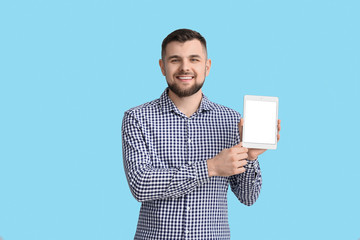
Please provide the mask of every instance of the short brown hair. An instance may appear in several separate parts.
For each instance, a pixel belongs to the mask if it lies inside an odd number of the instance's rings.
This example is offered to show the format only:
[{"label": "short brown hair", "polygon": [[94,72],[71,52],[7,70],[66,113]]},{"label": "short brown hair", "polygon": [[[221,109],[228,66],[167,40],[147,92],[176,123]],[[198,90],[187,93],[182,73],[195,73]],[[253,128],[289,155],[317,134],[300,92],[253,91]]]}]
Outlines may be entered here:
[{"label": "short brown hair", "polygon": [[164,59],[166,46],[171,42],[176,41],[183,43],[194,39],[198,39],[201,43],[205,49],[207,56],[207,51],[206,42],[205,38],[199,33],[196,31],[188,29],[178,29],[169,34],[163,41],[162,44],[162,49],[161,53],[162,59]]}]

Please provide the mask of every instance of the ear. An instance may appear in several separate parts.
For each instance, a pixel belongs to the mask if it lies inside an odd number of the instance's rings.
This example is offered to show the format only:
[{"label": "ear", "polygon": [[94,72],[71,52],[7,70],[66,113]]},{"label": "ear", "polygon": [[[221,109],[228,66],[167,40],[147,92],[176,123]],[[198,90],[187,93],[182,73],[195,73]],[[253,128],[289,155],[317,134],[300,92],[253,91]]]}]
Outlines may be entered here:
[{"label": "ear", "polygon": [[162,60],[161,58],[159,61],[159,65],[161,69],[161,71],[164,77],[165,76],[166,76],[165,66],[163,65],[165,65],[163,61]]},{"label": "ear", "polygon": [[207,59],[206,62],[205,68],[206,72],[206,76],[208,76],[210,71],[211,65],[211,59]]}]

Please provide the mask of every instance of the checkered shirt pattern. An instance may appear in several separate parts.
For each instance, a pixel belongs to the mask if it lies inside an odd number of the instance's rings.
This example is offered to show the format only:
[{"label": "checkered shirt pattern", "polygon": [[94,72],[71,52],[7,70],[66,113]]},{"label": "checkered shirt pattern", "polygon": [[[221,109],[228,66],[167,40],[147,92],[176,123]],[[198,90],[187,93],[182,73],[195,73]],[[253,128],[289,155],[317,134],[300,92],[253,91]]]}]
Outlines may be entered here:
[{"label": "checkered shirt pattern", "polygon": [[246,205],[252,205],[258,198],[262,184],[261,173],[258,161],[248,161],[245,173],[228,177],[208,176],[207,160],[212,158],[223,150],[238,144],[240,140],[238,126],[241,117],[239,113],[229,108],[213,103],[204,95],[198,111],[189,117],[180,112],[168,96],[168,90],[165,90],[159,99],[144,104],[126,111],[124,115],[122,129],[122,136],[124,167],[129,186],[133,195],[137,201],[142,202],[137,228],[134,239],[164,239],[168,240],[185,239],[230,239],[230,231],[228,221],[227,190],[229,185],[240,202]]}]

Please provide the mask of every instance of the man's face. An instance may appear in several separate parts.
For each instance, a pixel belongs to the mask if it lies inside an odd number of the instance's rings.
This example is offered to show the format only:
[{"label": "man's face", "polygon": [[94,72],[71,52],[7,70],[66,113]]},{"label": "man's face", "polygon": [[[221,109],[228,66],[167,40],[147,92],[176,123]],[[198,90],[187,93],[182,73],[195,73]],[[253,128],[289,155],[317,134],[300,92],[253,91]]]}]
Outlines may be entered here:
[{"label": "man's face", "polygon": [[199,40],[195,39],[183,43],[175,41],[168,43],[165,50],[165,55],[163,59],[160,59],[159,63],[163,74],[166,78],[170,90],[175,93],[179,97],[185,97],[190,96],[198,92],[201,88],[205,80],[205,78],[209,73],[211,65],[211,60],[207,58],[205,49]]}]

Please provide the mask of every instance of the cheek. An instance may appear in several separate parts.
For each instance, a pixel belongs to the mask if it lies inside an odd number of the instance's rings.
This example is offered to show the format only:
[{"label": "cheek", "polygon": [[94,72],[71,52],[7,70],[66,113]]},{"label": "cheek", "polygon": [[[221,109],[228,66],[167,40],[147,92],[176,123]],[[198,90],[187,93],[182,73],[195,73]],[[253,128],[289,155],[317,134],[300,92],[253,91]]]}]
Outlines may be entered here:
[{"label": "cheek", "polygon": [[206,76],[207,72],[206,68],[202,67],[200,69],[199,67],[196,71],[196,72],[198,76],[202,76],[202,77]]},{"label": "cheek", "polygon": [[172,67],[168,67],[164,69],[166,78],[169,80],[172,80],[173,79],[175,72],[176,74],[176,69],[175,69]]},{"label": "cheek", "polygon": [[173,74],[175,70],[174,66],[168,66],[165,70],[168,75],[172,75]]}]

